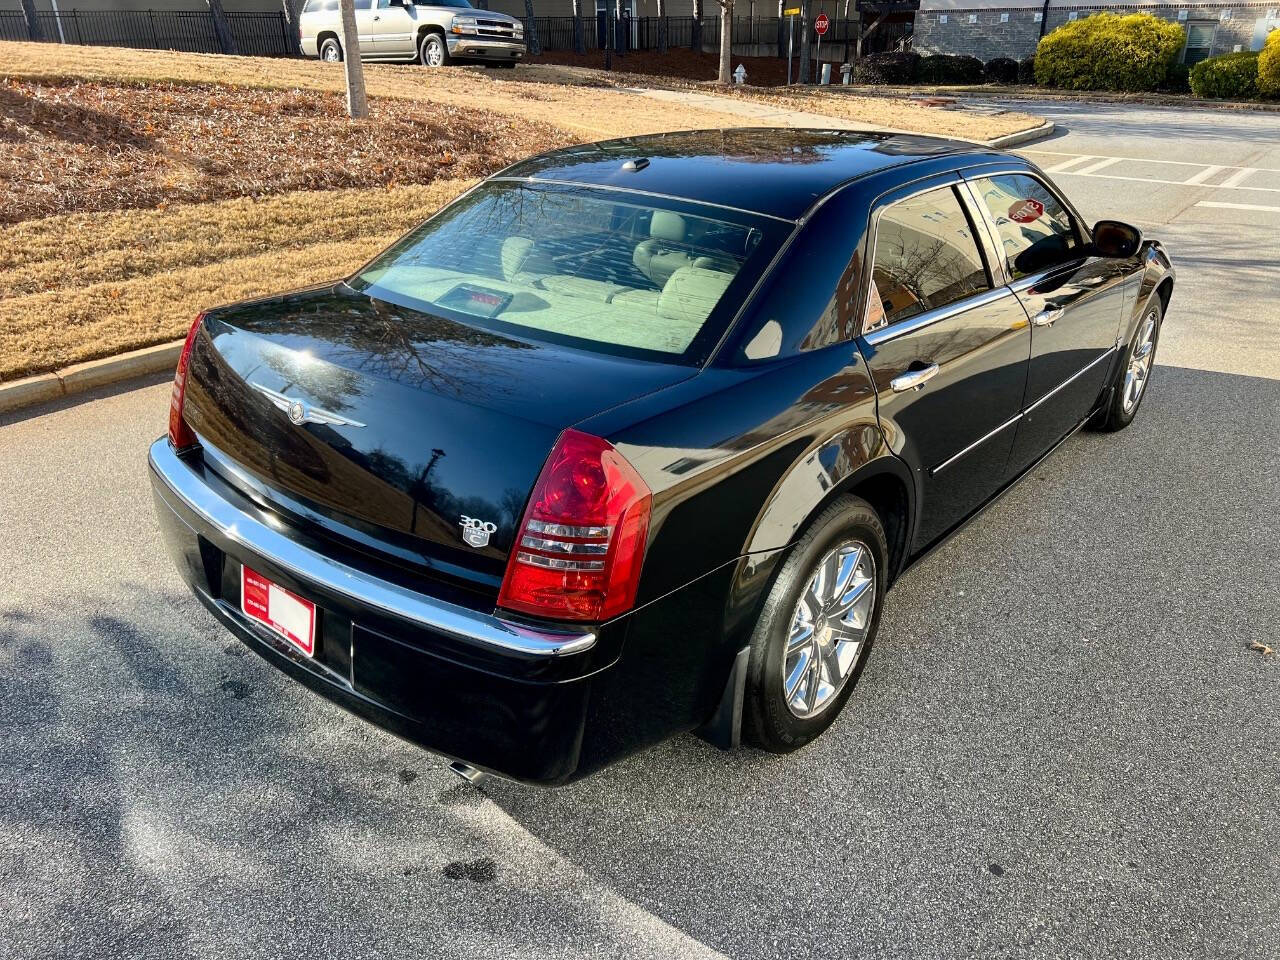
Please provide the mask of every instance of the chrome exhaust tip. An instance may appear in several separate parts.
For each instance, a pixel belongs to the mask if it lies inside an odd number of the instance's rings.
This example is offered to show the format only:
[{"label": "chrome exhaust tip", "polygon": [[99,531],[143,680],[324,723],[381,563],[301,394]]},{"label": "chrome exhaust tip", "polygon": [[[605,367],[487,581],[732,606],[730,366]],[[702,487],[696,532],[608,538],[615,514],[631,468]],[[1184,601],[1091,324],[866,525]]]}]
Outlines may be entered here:
[{"label": "chrome exhaust tip", "polygon": [[474,785],[479,785],[489,778],[488,774],[469,765],[460,761],[455,760],[448,763],[448,768],[463,780]]}]

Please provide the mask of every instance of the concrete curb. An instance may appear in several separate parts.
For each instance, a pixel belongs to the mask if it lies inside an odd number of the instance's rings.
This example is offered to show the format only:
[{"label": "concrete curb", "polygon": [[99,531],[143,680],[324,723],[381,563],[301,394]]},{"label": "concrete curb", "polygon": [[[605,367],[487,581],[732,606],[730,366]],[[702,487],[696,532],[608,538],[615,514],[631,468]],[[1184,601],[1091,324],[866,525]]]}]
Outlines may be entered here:
[{"label": "concrete curb", "polygon": [[178,340],[109,357],[73,365],[58,371],[0,384],[0,415],[67,396],[73,396],[99,387],[142,376],[175,369],[184,341]]},{"label": "concrete curb", "polygon": [[985,145],[997,149],[1003,149],[1042,139],[1050,135],[1055,131],[1056,127],[1053,121],[1046,120],[1043,124],[1037,127],[1005,135],[991,140],[985,141]]}]

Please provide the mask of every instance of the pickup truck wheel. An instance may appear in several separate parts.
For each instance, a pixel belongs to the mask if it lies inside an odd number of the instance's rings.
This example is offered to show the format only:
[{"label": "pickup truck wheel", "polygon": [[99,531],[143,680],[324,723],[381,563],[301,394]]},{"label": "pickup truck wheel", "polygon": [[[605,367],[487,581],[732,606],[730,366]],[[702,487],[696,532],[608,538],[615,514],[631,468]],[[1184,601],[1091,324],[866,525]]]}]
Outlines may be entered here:
[{"label": "pickup truck wheel", "polygon": [[343,58],[341,46],[337,39],[331,37],[325,39],[321,45],[320,50],[320,59],[325,62],[341,62]]},{"label": "pickup truck wheel", "polygon": [[814,739],[831,725],[849,698],[861,674],[878,627],[886,581],[888,546],[883,527],[872,507],[861,499],[845,496],[817,515],[787,557],[766,599],[762,615],[751,640],[743,719],[743,739],[773,753],[792,752]]},{"label": "pickup truck wheel", "polygon": [[419,49],[420,55],[420,61],[424,66],[433,67],[441,67],[449,64],[450,58],[446,42],[440,34],[434,33],[428,33],[422,38]]}]

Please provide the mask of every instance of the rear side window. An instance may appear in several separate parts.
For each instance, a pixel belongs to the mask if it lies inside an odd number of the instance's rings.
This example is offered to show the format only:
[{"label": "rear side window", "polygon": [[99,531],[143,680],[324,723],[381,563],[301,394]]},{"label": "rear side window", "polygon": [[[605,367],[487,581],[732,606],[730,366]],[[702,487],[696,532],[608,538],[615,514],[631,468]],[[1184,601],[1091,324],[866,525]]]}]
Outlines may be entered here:
[{"label": "rear side window", "polygon": [[693,358],[695,343],[717,338],[708,325],[714,314],[717,326],[733,315],[752,279],[780,244],[780,224],[744,215],[721,214],[720,209],[691,204],[660,205],[637,194],[496,181],[483,186],[418,229],[366,267],[353,284],[371,296],[469,323],[606,352],[666,359]]},{"label": "rear side window", "polygon": [[975,180],[971,183],[997,227],[1010,274],[1015,280],[1081,257],[1083,244],[1071,216],[1045,184],[1030,176],[1013,174]]},{"label": "rear side window", "polygon": [[863,329],[868,332],[989,290],[991,286],[970,222],[953,188],[945,187],[902,200],[883,209],[877,218],[872,276]]}]

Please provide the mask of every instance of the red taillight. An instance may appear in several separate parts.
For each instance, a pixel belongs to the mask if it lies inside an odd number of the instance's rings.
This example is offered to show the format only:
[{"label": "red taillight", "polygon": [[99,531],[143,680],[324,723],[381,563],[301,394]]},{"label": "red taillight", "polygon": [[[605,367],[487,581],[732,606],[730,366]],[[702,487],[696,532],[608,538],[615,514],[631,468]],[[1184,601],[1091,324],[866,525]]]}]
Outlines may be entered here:
[{"label": "red taillight", "polygon": [[560,438],[539,477],[510,556],[499,598],[501,607],[550,618],[581,620],[605,620],[628,610],[634,603],[645,549],[652,492],[627,461],[608,441],[574,430],[567,430]]},{"label": "red taillight", "polygon": [[200,313],[193,322],[186,338],[177,366],[172,389],[168,433],[171,446],[176,450],[182,450],[194,446],[198,440],[183,418],[187,372],[194,341],[205,315]]}]

